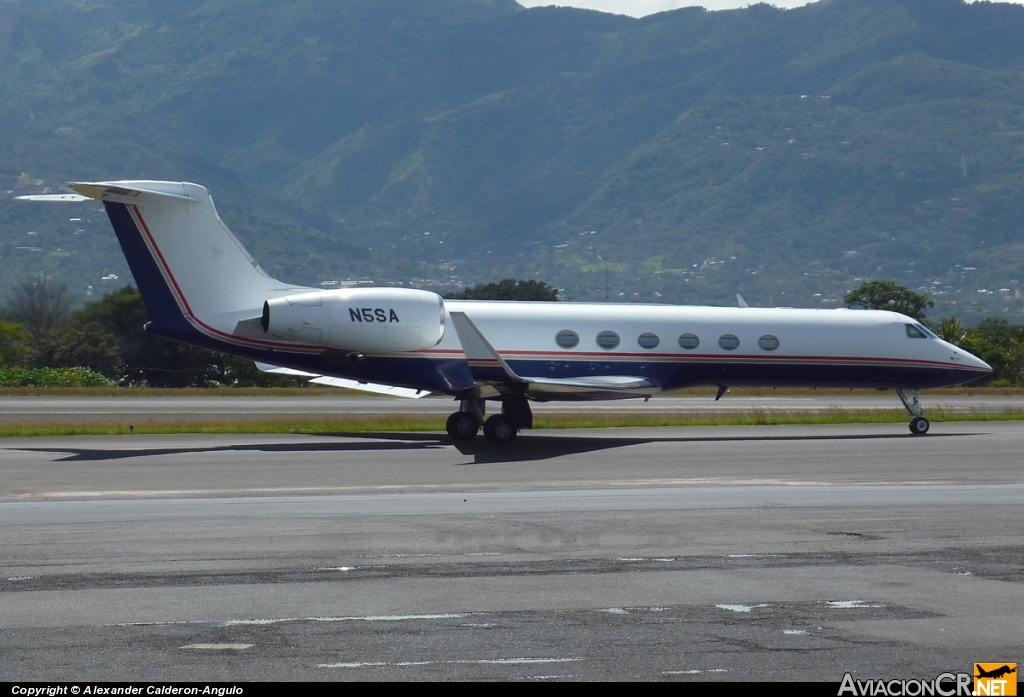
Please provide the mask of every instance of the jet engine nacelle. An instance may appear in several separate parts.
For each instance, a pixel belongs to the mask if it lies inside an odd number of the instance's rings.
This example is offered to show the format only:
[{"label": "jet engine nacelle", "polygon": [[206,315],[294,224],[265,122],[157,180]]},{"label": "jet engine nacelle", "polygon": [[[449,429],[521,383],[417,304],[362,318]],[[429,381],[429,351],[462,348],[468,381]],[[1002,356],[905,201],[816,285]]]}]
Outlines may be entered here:
[{"label": "jet engine nacelle", "polygon": [[362,352],[396,352],[413,351],[433,347],[441,341],[445,330],[445,310],[443,299],[435,293],[420,290],[391,288],[366,288],[307,292],[272,299],[265,301],[261,323],[265,333],[277,337],[319,346]]}]

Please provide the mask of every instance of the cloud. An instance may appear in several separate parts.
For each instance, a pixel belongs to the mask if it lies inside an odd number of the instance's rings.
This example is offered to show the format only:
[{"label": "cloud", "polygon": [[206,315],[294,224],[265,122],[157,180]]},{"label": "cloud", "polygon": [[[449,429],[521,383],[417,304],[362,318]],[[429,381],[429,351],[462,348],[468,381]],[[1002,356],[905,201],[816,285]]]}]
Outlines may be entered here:
[{"label": "cloud", "polygon": [[[520,4],[526,7],[531,7],[552,5],[567,6],[590,9],[617,14],[622,14],[638,17],[688,6],[701,6],[709,10],[735,9],[755,4],[749,0],[519,0]],[[794,8],[810,4],[809,0],[774,0],[767,3],[782,8]],[[1024,0],[1008,0],[1016,4],[1024,4]]]},{"label": "cloud", "polygon": [[[638,17],[689,6],[702,6],[709,10],[735,9],[753,4],[750,0],[741,1],[737,0],[553,0],[519,0],[520,4],[526,7],[546,6],[550,5],[567,6],[590,9],[617,14],[623,14]],[[802,6],[808,4],[808,0],[776,0],[768,4],[788,8]]]}]

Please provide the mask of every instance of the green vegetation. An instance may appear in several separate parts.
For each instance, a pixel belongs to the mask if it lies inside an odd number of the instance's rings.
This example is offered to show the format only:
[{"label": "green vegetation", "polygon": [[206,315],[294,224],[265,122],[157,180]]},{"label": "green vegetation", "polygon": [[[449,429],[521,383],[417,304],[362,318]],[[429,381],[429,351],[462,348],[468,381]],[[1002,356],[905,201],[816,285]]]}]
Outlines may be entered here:
[{"label": "green vegetation", "polygon": [[508,278],[499,282],[484,284],[479,284],[473,287],[466,287],[463,292],[445,294],[446,299],[525,301],[558,301],[558,289],[548,286],[545,282],[534,280],[517,280],[513,278]]},{"label": "green vegetation", "polygon": [[108,386],[187,387],[280,387],[305,385],[306,381],[261,373],[251,361],[192,347],[149,334],[142,329],[149,318],[140,294],[134,287],[127,286],[89,303],[75,312],[70,312],[66,287],[46,277],[32,277],[15,286],[9,295],[3,317],[25,323],[0,322],[0,387],[104,387]]},{"label": "green vegetation", "polygon": [[[205,0],[185,4],[163,0],[0,0],[0,192],[37,193],[69,179],[160,178],[198,181],[212,189],[225,219],[267,271],[292,283],[366,279],[453,291],[491,278],[547,278],[573,300],[611,298],[625,301],[729,304],[737,291],[754,305],[832,307],[865,278],[889,279],[934,299],[937,313],[975,323],[989,316],[1024,322],[1024,242],[1024,6],[944,0],[827,0],[789,11],[762,4],[726,13],[687,8],[640,19],[555,7],[524,9],[511,0],[293,0]],[[91,203],[58,207],[3,200],[0,204],[0,288],[41,272],[88,300],[130,277],[101,208]]]},{"label": "green vegetation", "polygon": [[47,388],[115,387],[116,383],[87,368],[49,368],[27,369],[16,367],[2,367],[0,371],[0,388],[34,387]]},{"label": "green vegetation", "polygon": [[[291,433],[334,435],[382,432],[444,432],[444,417],[395,415],[386,417],[264,419],[136,421],[132,430],[123,422],[0,422],[0,437],[155,434],[236,434]],[[540,430],[590,428],[633,428],[750,425],[789,425],[877,423],[906,424],[906,412],[901,409],[854,410],[834,408],[815,413],[804,413],[759,409],[694,416],[669,416],[662,414],[643,414],[582,416],[566,415],[536,417],[535,428]],[[993,412],[947,412],[932,408],[927,415],[934,422],[987,421],[1024,421],[1024,411],[1011,409]]]},{"label": "green vegetation", "polygon": [[861,306],[869,309],[893,311],[918,320],[924,319],[924,308],[929,307],[934,307],[934,302],[923,295],[914,292],[891,281],[869,281],[844,296],[843,301],[851,307]]},{"label": "green vegetation", "polygon": [[1024,386],[1024,328],[1010,325],[1004,320],[990,319],[978,325],[970,327],[963,331],[958,340],[951,342],[986,361],[993,369],[992,373],[977,384],[997,387]]}]

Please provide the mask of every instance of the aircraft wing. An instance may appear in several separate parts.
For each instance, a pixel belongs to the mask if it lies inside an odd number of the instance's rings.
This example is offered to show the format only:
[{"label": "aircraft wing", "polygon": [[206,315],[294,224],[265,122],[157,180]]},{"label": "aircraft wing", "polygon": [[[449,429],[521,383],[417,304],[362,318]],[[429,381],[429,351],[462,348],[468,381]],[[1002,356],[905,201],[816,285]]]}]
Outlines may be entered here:
[{"label": "aircraft wing", "polygon": [[475,381],[499,388],[503,386],[511,391],[523,392],[530,398],[536,401],[560,400],[581,401],[649,397],[661,391],[661,386],[645,378],[634,376],[599,376],[562,379],[554,378],[521,376],[515,373],[464,312],[452,312],[451,316]]},{"label": "aircraft wing", "polygon": [[310,378],[309,382],[319,384],[367,392],[417,399],[430,395],[429,391],[398,387],[372,383],[366,383],[348,379],[325,376],[259,362],[255,362],[256,367],[261,371],[271,374],[285,375]]}]

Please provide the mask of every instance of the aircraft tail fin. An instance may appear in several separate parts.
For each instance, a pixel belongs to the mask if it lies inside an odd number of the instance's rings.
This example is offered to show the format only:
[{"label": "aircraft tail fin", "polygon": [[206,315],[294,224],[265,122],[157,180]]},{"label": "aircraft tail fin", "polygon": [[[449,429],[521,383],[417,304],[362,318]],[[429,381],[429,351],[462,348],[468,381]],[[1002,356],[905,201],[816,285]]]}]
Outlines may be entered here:
[{"label": "aircraft tail fin", "polygon": [[264,301],[292,288],[269,277],[257,264],[218,216],[211,197],[204,187],[192,183],[153,181],[117,181],[90,183],[68,183],[68,187],[82,195],[103,202],[156,330],[161,333],[161,324],[170,327],[183,319],[229,334],[240,320],[260,315]]}]

